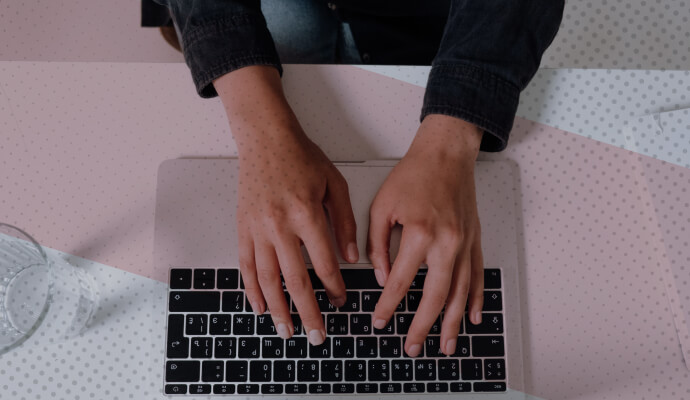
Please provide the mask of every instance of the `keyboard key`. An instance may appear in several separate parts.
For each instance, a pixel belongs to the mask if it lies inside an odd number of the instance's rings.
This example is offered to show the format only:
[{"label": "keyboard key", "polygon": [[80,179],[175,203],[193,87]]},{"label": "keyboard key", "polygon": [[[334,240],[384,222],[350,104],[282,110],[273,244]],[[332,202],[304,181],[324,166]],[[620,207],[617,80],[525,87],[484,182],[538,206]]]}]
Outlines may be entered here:
[{"label": "keyboard key", "polygon": [[470,340],[468,336],[460,335],[457,340],[455,354],[454,352],[453,357],[470,357]]},{"label": "keyboard key", "polygon": [[332,312],[336,311],[336,307],[331,304],[329,299],[325,292],[323,291],[315,291],[315,295],[319,308],[321,312]]},{"label": "keyboard key", "polygon": [[360,269],[350,268],[344,268],[340,270],[346,287],[349,289],[381,289],[376,280],[373,268]]},{"label": "keyboard key", "polygon": [[425,343],[425,348],[427,357],[445,357],[446,355],[441,352],[440,345],[440,336],[427,336]]},{"label": "keyboard key", "polygon": [[366,381],[366,372],[367,368],[366,365],[366,361],[360,360],[346,360],[345,363],[345,375],[346,381]]},{"label": "keyboard key", "polygon": [[503,359],[484,359],[484,375],[486,380],[505,380],[505,363]]},{"label": "keyboard key", "polygon": [[243,292],[239,291],[224,291],[222,298],[222,310],[225,312],[243,312],[243,305],[245,296]]},{"label": "keyboard key", "polygon": [[379,350],[381,358],[394,358],[401,357],[402,352],[401,347],[401,338],[396,336],[392,336],[388,337],[379,337]]},{"label": "keyboard key", "polygon": [[190,289],[192,284],[192,269],[170,269],[170,289]]},{"label": "keyboard key", "polygon": [[398,334],[406,335],[408,332],[410,326],[414,317],[414,314],[405,314],[399,313],[395,315],[396,325],[396,330]]},{"label": "keyboard key", "polygon": [[236,355],[236,338],[232,337],[219,337],[214,339],[214,358],[234,358]]},{"label": "keyboard key", "polygon": [[218,312],[220,309],[220,293],[212,291],[171,291],[169,294],[169,312]]},{"label": "keyboard key", "polygon": [[237,386],[237,393],[240,394],[258,394],[259,392],[259,385],[257,384],[241,384]]},{"label": "keyboard key", "polygon": [[377,358],[377,337],[356,337],[357,357],[360,358]]},{"label": "keyboard key", "polygon": [[504,356],[504,341],[502,336],[472,336],[472,352],[474,357],[500,357]]},{"label": "keyboard key", "polygon": [[410,289],[415,289],[422,290],[427,272],[427,270],[425,269],[420,269],[417,274],[413,280],[411,284]]},{"label": "keyboard key", "polygon": [[246,382],[248,379],[248,361],[226,361],[226,381],[231,382]]},{"label": "keyboard key", "polygon": [[308,346],[306,337],[293,337],[286,340],[286,348],[285,350],[287,358],[307,358],[307,352]]},{"label": "keyboard key", "polygon": [[425,392],[425,388],[423,383],[406,383],[403,385],[403,389],[405,393],[423,393]]},{"label": "keyboard key", "polygon": [[297,371],[298,381],[302,382],[317,381],[319,380],[319,361],[297,361]]},{"label": "keyboard key", "polygon": [[395,310],[395,312],[404,312],[406,308],[405,305],[406,303],[406,299],[407,298],[403,297],[400,302],[397,306]]},{"label": "keyboard key", "polygon": [[200,370],[201,366],[199,361],[166,361],[166,382],[198,382],[200,378]]},{"label": "keyboard key", "polygon": [[309,393],[312,394],[326,394],[330,393],[330,385],[328,384],[309,384]]},{"label": "keyboard key", "polygon": [[500,291],[488,291],[488,290],[484,292],[483,311],[502,311],[502,295]]},{"label": "keyboard key", "polygon": [[238,354],[239,358],[259,358],[260,346],[260,339],[257,337],[243,337],[238,339]]},{"label": "keyboard key", "polygon": [[224,363],[221,361],[204,361],[202,364],[202,382],[222,382],[224,379]]},{"label": "keyboard key", "polygon": [[501,289],[501,277],[499,269],[484,269],[484,289]]},{"label": "keyboard key", "polygon": [[362,335],[371,334],[372,327],[371,314],[350,314],[350,330],[351,334],[356,335]]},{"label": "keyboard key", "polygon": [[328,382],[338,382],[343,380],[343,366],[342,361],[338,360],[325,360],[321,362],[321,381]]},{"label": "keyboard key", "polygon": [[212,350],[213,344],[212,338],[208,337],[193,337],[191,340],[191,358],[211,358],[212,354]]},{"label": "keyboard key", "polygon": [[459,380],[460,374],[459,362],[455,359],[443,359],[438,361],[438,376],[439,380],[448,380],[455,381]]},{"label": "keyboard key", "polygon": [[236,269],[226,269],[217,269],[217,289],[238,289],[239,271]]},{"label": "keyboard key", "polygon": [[213,393],[216,394],[234,394],[235,392],[235,385],[233,384],[217,384],[213,385]]},{"label": "keyboard key", "polygon": [[328,335],[348,335],[348,316],[344,314],[327,314],[326,319],[326,329]]},{"label": "keyboard key", "polygon": [[261,339],[262,348],[261,353],[262,358],[268,358],[266,359],[275,358],[283,358],[284,354],[284,342],[282,338],[276,337],[265,337]]},{"label": "keyboard key", "polygon": [[465,329],[468,334],[499,334],[503,333],[503,318],[502,314],[498,313],[482,313],[482,321],[479,325],[475,325],[470,322],[465,323]]},{"label": "keyboard key", "polygon": [[466,381],[471,380],[480,380],[483,378],[482,371],[482,361],[479,359],[462,359],[461,362],[461,370],[462,380]]},{"label": "keyboard key", "polygon": [[334,337],[332,343],[333,341],[333,358],[350,358],[354,357],[355,353],[354,342],[354,338],[350,337]]},{"label": "keyboard key", "polygon": [[426,388],[428,393],[439,393],[448,392],[448,384],[446,383],[436,382],[434,383],[427,383],[427,387]]},{"label": "keyboard key", "polygon": [[307,393],[307,385],[305,384],[292,384],[288,385],[285,385],[285,390],[286,394],[303,394]]},{"label": "keyboard key", "polygon": [[360,295],[358,291],[346,291],[346,300],[344,305],[338,309],[341,312],[355,312],[359,311],[360,305]]},{"label": "keyboard key", "polygon": [[410,290],[407,294],[407,306],[408,306],[407,310],[412,312],[417,311],[419,305],[422,297],[422,291],[420,290]]},{"label": "keyboard key", "polygon": [[394,329],[395,322],[394,318],[391,318],[383,329],[378,329],[374,328],[374,333],[378,335],[390,335],[395,334],[395,327]]},{"label": "keyboard key", "polygon": [[293,334],[296,335],[300,335],[302,332],[302,326],[301,321],[298,314],[291,314],[291,318],[293,323]]},{"label": "keyboard key", "polygon": [[165,386],[165,394],[186,394],[187,392],[187,385],[183,384],[168,384],[166,385]]},{"label": "keyboard key", "polygon": [[410,381],[414,379],[413,375],[414,369],[412,360],[391,360],[392,378],[393,381]]},{"label": "keyboard key", "polygon": [[362,292],[361,309],[366,312],[373,312],[381,294],[381,291],[366,291]]},{"label": "keyboard key", "polygon": [[[432,335],[440,335],[441,331],[441,320],[440,315],[435,321],[431,328],[430,329],[429,334]],[[462,326],[462,321],[461,324]]]},{"label": "keyboard key", "polygon": [[470,392],[471,390],[471,383],[467,382],[454,382],[450,384],[450,388],[451,392]]},{"label": "keyboard key", "polygon": [[474,382],[474,392],[506,392],[506,382]]},{"label": "keyboard key", "polygon": [[184,337],[183,330],[184,332],[184,316],[179,314],[171,314],[168,318],[168,330],[167,351],[166,353],[168,358],[187,358],[189,353],[189,339]]},{"label": "keyboard key", "polygon": [[271,361],[250,361],[250,381],[255,382],[270,382],[272,377]]},{"label": "keyboard key", "polygon": [[361,383],[356,385],[357,391],[357,393],[377,393],[378,389],[378,385],[374,383]]},{"label": "keyboard key", "polygon": [[436,360],[415,360],[415,380],[420,381],[436,380]]},{"label": "keyboard key", "polygon": [[265,384],[261,385],[261,393],[264,394],[282,394],[283,392],[283,386],[279,384]]},{"label": "keyboard key", "polygon": [[275,329],[275,326],[270,315],[256,315],[256,333],[259,335],[276,335],[277,333]]},{"label": "keyboard key", "polygon": [[309,344],[309,358],[330,358],[331,354],[331,337],[326,337],[324,341],[321,345],[315,346]]},{"label": "keyboard key", "polygon": [[184,337],[185,317],[181,314],[170,314],[168,317],[168,323],[167,330],[169,339],[179,339]]},{"label": "keyboard key", "polygon": [[225,314],[211,314],[209,321],[209,333],[212,335],[231,335],[231,315]]},{"label": "keyboard key", "polygon": [[211,269],[194,269],[194,289],[215,289],[215,270]]},{"label": "keyboard key", "polygon": [[211,385],[203,384],[195,384],[193,385],[189,385],[189,394],[210,394],[211,392]]},{"label": "keyboard key", "polygon": [[295,370],[296,366],[294,361],[276,361],[274,364],[274,375],[273,380],[276,382],[294,382],[296,377]]},{"label": "keyboard key", "polygon": [[388,360],[368,360],[368,380],[373,381],[386,381],[390,380],[390,365]]},{"label": "keyboard key", "polygon": [[252,314],[233,314],[233,335],[254,335],[254,326],[255,316]]},{"label": "keyboard key", "polygon": [[383,383],[381,384],[380,385],[380,392],[383,393],[399,393],[403,390],[401,384],[397,383]]},{"label": "keyboard key", "polygon": [[196,335],[205,335],[207,332],[208,319],[207,315],[203,314],[188,314],[185,319],[185,331],[187,336]]},{"label": "keyboard key", "polygon": [[348,394],[354,393],[355,389],[355,388],[354,384],[333,384],[332,389],[333,389],[333,393],[339,394],[350,393]]}]

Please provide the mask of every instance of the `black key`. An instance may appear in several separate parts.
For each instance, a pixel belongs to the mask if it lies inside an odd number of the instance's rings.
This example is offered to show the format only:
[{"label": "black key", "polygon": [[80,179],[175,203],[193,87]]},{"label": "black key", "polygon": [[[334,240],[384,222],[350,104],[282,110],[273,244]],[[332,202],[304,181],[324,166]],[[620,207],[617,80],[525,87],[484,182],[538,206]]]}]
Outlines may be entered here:
[{"label": "black key", "polygon": [[383,393],[399,393],[402,391],[401,384],[397,383],[384,383],[380,384],[380,392]]},{"label": "black key", "polygon": [[356,385],[357,391],[357,393],[377,393],[378,389],[378,385],[374,383],[361,383]]},{"label": "black key", "polygon": [[474,357],[500,357],[504,356],[504,341],[502,336],[472,336],[472,352]]},{"label": "black key", "polygon": [[193,385],[189,385],[189,394],[210,394],[211,392],[211,385],[203,384],[195,384]]},{"label": "black key", "polygon": [[459,362],[455,359],[443,359],[438,361],[438,374],[439,380],[448,380],[455,381],[459,380],[460,374]]},{"label": "black key", "polygon": [[505,361],[502,359],[484,359],[484,375],[486,380],[506,380],[505,371]]},{"label": "black key", "polygon": [[350,289],[381,289],[377,282],[375,276],[373,269],[365,269],[343,268],[341,272],[345,286]]},{"label": "black key", "polygon": [[238,358],[259,358],[260,354],[260,339],[257,337],[243,337],[238,339]]},{"label": "black key", "polygon": [[236,355],[236,338],[232,337],[221,337],[219,338],[215,338],[214,343],[214,358],[234,358]]},{"label": "black key", "polygon": [[233,335],[250,335],[254,334],[254,324],[255,316],[252,314],[233,314]]},{"label": "black key", "polygon": [[331,338],[327,337],[321,345],[315,346],[309,344],[309,358],[330,358],[331,354]]},{"label": "black key", "polygon": [[274,323],[269,315],[257,315],[256,318],[256,331],[258,335],[275,335],[277,334]]},{"label": "black key", "polygon": [[288,385],[285,385],[285,392],[288,394],[303,394],[307,393],[307,385],[305,384],[292,384]]},{"label": "black key", "polygon": [[446,383],[437,382],[431,383],[432,382],[428,383],[426,388],[428,393],[439,393],[448,392],[448,384]]},{"label": "black key", "polygon": [[194,289],[215,289],[215,270],[211,269],[194,269]]},{"label": "black key", "polygon": [[211,358],[212,354],[213,346],[213,341],[211,337],[193,337],[190,342],[191,342],[191,358]]},{"label": "black key", "polygon": [[402,352],[401,347],[401,338],[396,336],[389,337],[379,337],[379,350],[381,358],[392,358],[401,357]]},{"label": "black key", "polygon": [[332,335],[344,335],[348,334],[348,316],[344,314],[328,314],[326,317],[326,326],[327,334]]},{"label": "black key", "polygon": [[171,291],[169,295],[169,312],[218,312],[220,309],[220,292],[210,291]]},{"label": "black key", "polygon": [[[441,320],[440,315],[435,321],[431,328],[430,329],[429,334],[434,335],[439,335],[441,332]],[[462,321],[461,324],[462,326]]]},{"label": "black key", "polygon": [[226,361],[226,381],[231,382],[246,382],[248,379],[248,361]]},{"label": "black key", "polygon": [[425,343],[425,348],[427,357],[445,357],[446,355],[441,351],[440,344],[440,336],[427,336]]},{"label": "black key", "polygon": [[231,315],[225,314],[211,314],[210,316],[209,333],[212,335],[231,335]]},{"label": "black key", "polygon": [[185,331],[187,336],[196,335],[205,335],[207,332],[208,319],[207,315],[203,314],[188,314],[185,319]]},{"label": "black key", "polygon": [[390,365],[388,360],[368,360],[368,381],[386,381],[390,380]]},{"label": "black key", "polygon": [[412,312],[417,311],[419,305],[422,297],[422,292],[420,289],[419,291],[415,290],[410,290],[407,294],[407,299],[408,311]]},{"label": "black key", "polygon": [[170,289],[190,289],[192,284],[192,269],[170,269]]},{"label": "black key", "polygon": [[450,384],[450,388],[451,392],[470,392],[471,390],[471,383],[467,382],[454,382]]},{"label": "black key", "polygon": [[420,269],[417,274],[413,280],[411,284],[410,289],[415,289],[422,290],[427,272],[427,270],[425,269]]},{"label": "black key", "polygon": [[344,305],[337,310],[344,312],[354,312],[359,311],[360,303],[360,296],[359,292],[355,291],[346,291],[346,300]]},{"label": "black key", "polygon": [[165,386],[165,394],[186,394],[187,392],[187,385],[181,384],[168,384],[166,385]]},{"label": "black key", "polygon": [[377,357],[377,337],[356,337],[357,358],[373,358]]},{"label": "black key", "polygon": [[405,305],[406,301],[405,297],[403,297],[400,302],[397,306],[395,312],[404,312],[405,310]]},{"label": "black key", "polygon": [[184,316],[180,315],[170,314],[168,320],[168,330],[167,351],[166,353],[168,358],[187,358],[189,354],[189,339],[184,337],[183,333],[184,327]]},{"label": "black key", "polygon": [[297,361],[297,373],[298,381],[300,382],[319,381],[319,361]]},{"label": "black key", "polygon": [[506,382],[474,382],[474,392],[506,392]]},{"label": "black key", "polygon": [[392,360],[391,363],[392,376],[392,380],[397,381],[410,381],[414,379],[413,375],[414,369],[412,360]]},{"label": "black key", "polygon": [[261,393],[264,394],[282,394],[283,392],[283,385],[277,384],[265,384],[261,385]]},{"label": "black key", "polygon": [[220,382],[224,381],[224,363],[221,361],[204,361],[202,364],[202,382]]},{"label": "black key", "polygon": [[372,326],[371,318],[371,314],[350,314],[350,330],[351,334],[356,335],[360,335],[371,334]]},{"label": "black key", "polygon": [[501,277],[499,269],[484,269],[484,289],[501,289]]},{"label": "black key", "polygon": [[465,325],[466,332],[469,334],[498,334],[503,333],[503,318],[502,314],[498,313],[482,313],[482,321],[479,325],[475,325],[468,321]]},{"label": "black key", "polygon": [[452,357],[470,357],[470,340],[468,336],[458,336],[456,345],[456,349]]},{"label": "black key", "polygon": [[213,385],[213,393],[216,394],[234,394],[235,392],[235,385],[233,384],[217,384]]},{"label": "black key", "polygon": [[170,314],[168,317],[168,323],[167,330],[169,339],[179,339],[184,337],[184,329],[185,319],[184,315],[180,314]]},{"label": "black key", "polygon": [[355,353],[354,342],[354,338],[350,337],[334,337],[332,343],[333,341],[333,358],[350,358],[354,357]]},{"label": "black key", "polygon": [[287,358],[307,358],[307,348],[308,350],[307,339],[304,337],[293,337],[286,340],[286,346],[285,350]]},{"label": "black key", "polygon": [[331,304],[329,299],[325,292],[323,291],[317,291],[316,290],[315,295],[319,308],[321,312],[332,312],[336,311],[336,307]]},{"label": "black key", "polygon": [[343,380],[343,366],[342,361],[338,360],[325,360],[321,362],[321,381],[328,382],[338,382]]},{"label": "black key", "polygon": [[382,292],[377,290],[376,292],[370,291],[362,292],[361,309],[366,312],[373,312]]},{"label": "black key", "polygon": [[293,334],[296,335],[300,335],[302,332],[302,326],[301,321],[298,314],[291,314],[291,318],[293,323]]},{"label": "black key", "polygon": [[395,321],[394,317],[392,317],[384,328],[380,329],[378,329],[374,328],[374,333],[378,335],[390,335],[395,334],[395,330],[394,325],[395,325]]},{"label": "black key", "polygon": [[396,329],[398,334],[407,334],[410,326],[413,320],[414,314],[400,314],[395,314],[396,325]]},{"label": "black key", "polygon": [[333,384],[332,389],[333,389],[333,393],[354,393],[355,389],[355,388],[354,384]]},{"label": "black key", "polygon": [[500,311],[503,309],[502,304],[502,295],[500,291],[488,291],[484,291],[483,311]]},{"label": "black key", "polygon": [[[404,351],[404,350],[407,337],[404,337],[403,340],[403,356],[407,358],[411,357]],[[424,357],[424,348],[423,345],[419,353],[416,358]]]},{"label": "black key", "polygon": [[313,289],[315,290],[319,289],[323,290],[325,288],[316,274],[316,272],[311,268],[307,268],[307,271],[309,275],[312,285]]},{"label": "black key", "polygon": [[237,394],[258,394],[259,392],[259,385],[257,384],[241,384],[237,386]]},{"label": "black key", "polygon": [[346,381],[366,381],[366,372],[367,368],[366,365],[366,361],[360,360],[346,360],[345,363],[345,375]]},{"label": "black key", "polygon": [[224,312],[243,312],[244,293],[240,291],[224,291],[223,294],[222,304],[222,308]]},{"label": "black key", "polygon": [[236,269],[217,269],[217,289],[238,289],[239,271]]},{"label": "black key", "polygon": [[273,380],[276,382],[294,382],[296,377],[295,370],[296,366],[294,361],[276,361],[274,364],[274,376]]},{"label": "black key", "polygon": [[326,394],[330,393],[330,385],[328,384],[309,384],[309,393],[312,394]]},{"label": "black key", "polygon": [[250,302],[245,292],[244,301],[243,299],[244,305],[244,311],[247,312],[253,313],[254,312]]},{"label": "black key", "polygon": [[423,393],[425,390],[424,384],[422,383],[404,383],[403,388],[405,393]]},{"label": "black key", "polygon": [[436,360],[415,360],[415,380],[420,381],[436,380]]},{"label": "black key", "polygon": [[276,337],[265,337],[261,339],[262,348],[261,353],[262,358],[283,358],[284,354],[284,342],[282,338]]},{"label": "black key", "polygon": [[250,361],[250,382],[270,382],[272,377],[271,361]]},{"label": "black key", "polygon": [[200,370],[201,366],[199,361],[166,361],[166,382],[198,382],[200,378]]},{"label": "black key", "polygon": [[462,359],[461,362],[461,370],[462,380],[466,381],[469,380],[481,380],[483,376],[482,373],[482,361],[479,359]]}]

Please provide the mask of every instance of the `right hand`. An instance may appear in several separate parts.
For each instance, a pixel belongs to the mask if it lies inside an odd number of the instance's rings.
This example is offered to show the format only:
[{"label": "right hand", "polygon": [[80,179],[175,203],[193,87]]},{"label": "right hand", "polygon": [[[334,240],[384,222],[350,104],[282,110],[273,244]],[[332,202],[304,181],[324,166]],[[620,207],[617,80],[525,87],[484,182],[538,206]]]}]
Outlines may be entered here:
[{"label": "right hand", "polygon": [[[246,293],[254,311],[260,314],[264,312],[267,304],[278,335],[285,339],[292,336],[294,328],[282,286],[280,274],[282,270],[286,287],[296,307],[310,343],[317,346],[325,340],[326,333],[324,324],[302,254],[301,243],[306,247],[316,273],[321,281],[332,304],[338,308],[345,303],[346,291],[333,246],[324,207],[328,212],[342,257],[350,262],[357,262],[356,229],[346,181],[317,145],[307,138],[282,95],[282,90],[275,92],[275,80],[280,78],[268,67],[247,67],[228,74],[216,81],[215,85],[225,104],[240,156],[237,218],[239,239],[239,262]],[[235,114],[244,101],[252,103],[255,117],[248,119]],[[252,82],[260,87],[253,86],[247,96],[237,92],[246,82]],[[263,113],[257,111],[256,95],[264,96],[259,103],[266,107]],[[263,68],[263,70],[246,71],[253,68]],[[242,79],[242,71],[250,74]],[[230,96],[224,89],[234,90]],[[273,86],[264,89],[265,83]],[[224,82],[225,77],[234,78]]]}]

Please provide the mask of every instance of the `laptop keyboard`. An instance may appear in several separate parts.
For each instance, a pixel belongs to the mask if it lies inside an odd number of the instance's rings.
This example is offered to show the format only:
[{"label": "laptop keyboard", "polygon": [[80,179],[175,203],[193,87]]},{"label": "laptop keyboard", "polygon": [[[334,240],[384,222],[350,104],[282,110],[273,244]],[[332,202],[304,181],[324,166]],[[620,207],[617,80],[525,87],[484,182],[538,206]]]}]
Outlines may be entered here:
[{"label": "laptop keyboard", "polygon": [[446,357],[440,350],[440,317],[434,324],[418,357],[410,358],[403,352],[405,336],[420,302],[426,270],[420,270],[406,296],[398,307],[388,326],[380,330],[373,328],[372,314],[382,290],[377,283],[372,269],[341,269],[347,290],[347,303],[339,309],[332,306],[313,270],[309,270],[318,303],[324,317],[327,336],[323,345],[313,346],[308,343],[296,310],[286,290],[285,295],[291,307],[295,335],[286,341],[278,337],[269,314],[254,315],[244,293],[238,269],[172,268],[170,272],[165,374],[165,394],[307,394],[505,392],[506,388],[505,344],[501,269],[485,269],[484,311],[481,325],[468,324],[466,315],[458,338],[456,354]]}]

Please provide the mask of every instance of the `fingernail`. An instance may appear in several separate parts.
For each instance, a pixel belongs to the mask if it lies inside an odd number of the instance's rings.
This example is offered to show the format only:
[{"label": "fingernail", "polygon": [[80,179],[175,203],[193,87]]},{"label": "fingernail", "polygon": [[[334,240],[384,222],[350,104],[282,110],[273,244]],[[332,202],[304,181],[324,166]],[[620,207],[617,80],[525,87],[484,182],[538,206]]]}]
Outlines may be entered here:
[{"label": "fingernail", "polygon": [[315,346],[321,345],[324,341],[325,339],[325,333],[319,330],[315,329],[310,331],[309,332],[308,337],[311,344]]},{"label": "fingernail", "polygon": [[255,302],[251,302],[251,307],[255,314],[262,314],[263,312],[260,307],[260,306],[257,302],[253,301]]},{"label": "fingernail", "polygon": [[447,355],[451,355],[456,352],[455,351],[457,342],[457,339],[456,338],[452,339],[449,339],[446,343],[445,349]]},{"label": "fingernail", "polygon": [[408,352],[407,352],[410,357],[415,357],[420,354],[421,349],[421,345],[419,344],[413,344],[415,345],[411,345]]},{"label": "fingernail", "polygon": [[330,300],[331,304],[336,307],[341,307],[345,304],[346,298],[347,297],[340,296],[342,297],[338,297],[331,299]]},{"label": "fingernail", "polygon": [[282,323],[279,323],[276,328],[278,336],[284,339],[288,339],[290,337],[289,330],[289,329],[286,324]]},{"label": "fingernail", "polygon": [[357,262],[359,257],[358,253],[358,249],[356,243],[352,242],[353,243],[349,243],[347,249],[347,253],[348,261],[352,263],[356,263]]},{"label": "fingernail", "polygon": [[381,319],[376,319],[374,323],[374,327],[377,329],[384,329],[387,323],[385,320]]},{"label": "fingernail", "polygon": [[481,311],[475,311],[474,315],[475,325],[478,324],[480,324],[482,320],[482,315]]},{"label": "fingernail", "polygon": [[375,269],[375,276],[377,281],[379,285],[383,287],[385,284],[385,280],[383,271],[378,269]]}]

